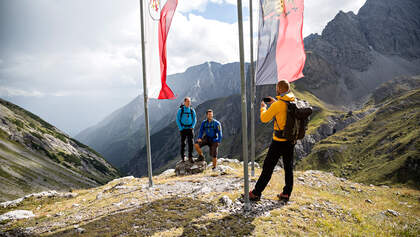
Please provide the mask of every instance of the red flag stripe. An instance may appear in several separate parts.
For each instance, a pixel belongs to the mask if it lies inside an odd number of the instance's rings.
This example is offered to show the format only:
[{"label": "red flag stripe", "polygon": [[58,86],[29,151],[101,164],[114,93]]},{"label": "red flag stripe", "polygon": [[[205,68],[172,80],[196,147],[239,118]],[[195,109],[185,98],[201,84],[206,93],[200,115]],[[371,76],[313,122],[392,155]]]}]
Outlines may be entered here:
[{"label": "red flag stripe", "polygon": [[160,14],[159,31],[159,51],[161,79],[161,83],[162,87],[160,91],[158,99],[175,99],[175,95],[169,87],[166,82],[167,70],[167,56],[166,43],[167,37],[170,27],[178,2],[178,0],[168,0],[162,9]]}]

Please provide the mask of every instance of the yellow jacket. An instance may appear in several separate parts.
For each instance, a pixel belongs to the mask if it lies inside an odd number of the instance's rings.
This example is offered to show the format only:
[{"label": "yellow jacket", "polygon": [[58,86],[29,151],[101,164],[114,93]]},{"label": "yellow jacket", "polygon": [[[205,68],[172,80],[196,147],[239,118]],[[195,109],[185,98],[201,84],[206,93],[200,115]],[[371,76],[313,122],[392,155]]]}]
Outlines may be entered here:
[{"label": "yellow jacket", "polygon": [[[274,115],[277,122],[278,123],[274,122],[274,130],[283,130],[286,123],[287,115],[287,104],[283,101],[294,101],[295,97],[293,93],[289,92],[283,96],[275,96],[277,97],[277,101],[272,104],[271,105],[268,109],[268,111],[266,108],[262,107],[260,111],[260,116],[261,122],[266,123],[270,122],[273,119]],[[274,135],[274,131],[273,134],[273,140],[280,141],[287,141],[286,139],[282,138],[278,138]]]}]

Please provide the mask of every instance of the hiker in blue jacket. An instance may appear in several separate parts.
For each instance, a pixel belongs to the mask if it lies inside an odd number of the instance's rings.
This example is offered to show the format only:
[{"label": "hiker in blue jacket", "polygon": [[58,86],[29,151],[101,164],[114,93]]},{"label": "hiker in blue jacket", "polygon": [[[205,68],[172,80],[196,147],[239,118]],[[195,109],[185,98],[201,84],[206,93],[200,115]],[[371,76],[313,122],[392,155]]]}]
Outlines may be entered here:
[{"label": "hiker in blue jacket", "polygon": [[181,157],[182,161],[185,161],[185,140],[187,140],[188,146],[188,160],[192,163],[194,162],[192,157],[193,147],[193,142],[194,132],[193,130],[197,122],[195,110],[191,106],[191,97],[185,97],[184,102],[179,108],[177,113],[177,117],[176,121],[180,132],[181,140]]},{"label": "hiker in blue jacket", "polygon": [[209,146],[210,154],[213,159],[213,165],[212,169],[215,170],[217,163],[217,157],[218,147],[221,142],[222,138],[222,130],[221,123],[213,118],[213,110],[209,109],[206,113],[207,119],[202,122],[201,125],[198,138],[195,144],[195,148],[199,155],[199,160],[204,160],[203,151],[202,153],[201,147],[205,146]]}]

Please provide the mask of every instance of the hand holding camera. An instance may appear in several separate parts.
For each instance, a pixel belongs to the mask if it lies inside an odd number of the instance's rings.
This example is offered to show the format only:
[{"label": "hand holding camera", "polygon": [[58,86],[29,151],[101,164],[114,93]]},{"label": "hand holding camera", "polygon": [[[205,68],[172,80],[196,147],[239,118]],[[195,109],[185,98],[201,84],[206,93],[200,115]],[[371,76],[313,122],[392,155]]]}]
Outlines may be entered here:
[{"label": "hand holding camera", "polygon": [[261,107],[266,107],[266,102],[267,104],[271,104],[277,101],[272,97],[270,96],[267,97],[264,97],[261,103]]}]

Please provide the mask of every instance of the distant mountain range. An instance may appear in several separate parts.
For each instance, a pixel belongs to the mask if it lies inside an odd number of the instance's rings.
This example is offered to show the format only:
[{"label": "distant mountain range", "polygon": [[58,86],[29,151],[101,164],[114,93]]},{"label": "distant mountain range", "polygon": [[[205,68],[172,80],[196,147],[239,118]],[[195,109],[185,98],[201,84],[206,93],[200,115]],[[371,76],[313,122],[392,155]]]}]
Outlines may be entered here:
[{"label": "distant mountain range", "polygon": [[[164,100],[150,99],[149,102],[150,125],[152,134],[157,132],[172,122],[175,117],[176,112],[182,102],[184,97],[188,96],[192,98],[193,107],[205,101],[230,95],[239,93],[240,85],[239,63],[221,64],[212,62],[208,62],[200,65],[188,68],[185,72],[168,76],[168,84],[177,93],[177,99],[173,100]],[[92,147],[106,157],[107,160],[117,167],[120,167],[130,159],[140,150],[145,142],[144,130],[145,130],[144,118],[143,97],[138,97],[122,108],[114,112],[97,125],[87,129],[78,134],[76,138]]]},{"label": "distant mountain range", "polygon": [[[339,12],[323,31],[321,35],[313,34],[305,38],[305,48],[308,56],[304,70],[305,77],[293,83],[297,95],[310,101],[315,107],[315,113],[312,118],[307,138],[298,144],[296,152],[298,160],[308,155],[313,156],[312,149],[328,137],[371,114],[375,109],[365,109],[365,103],[378,95],[378,87],[396,77],[402,75],[420,75],[420,5],[420,1],[408,0],[397,1],[387,0],[368,0],[356,16],[353,12]],[[238,94],[240,78],[237,64],[221,65],[225,70],[218,71],[220,87],[228,87],[232,89],[229,93],[218,94],[212,98],[199,96],[208,95],[198,86],[189,86],[187,90],[179,90],[187,95],[191,95],[196,104],[203,103],[197,107],[200,120],[204,118],[203,112],[210,107],[215,109],[215,117],[224,124],[225,137],[220,149],[220,156],[240,158],[241,150],[240,99]],[[119,121],[116,117],[143,112],[139,105],[136,110],[127,112],[117,111],[113,119],[107,119],[90,134],[91,141],[85,140],[87,144],[96,140],[106,140],[108,144],[114,144],[106,147],[105,157],[115,163],[126,173],[141,176],[146,174],[145,148],[139,149],[139,138],[144,138],[144,129],[137,127],[134,133],[121,139],[110,136],[101,136],[102,131],[107,130],[106,124],[111,127],[116,126],[127,127],[126,119]],[[172,111],[163,113],[160,121],[152,121],[152,153],[153,167],[157,173],[171,166],[179,159],[178,134],[174,120],[174,114],[180,102],[170,103],[163,101],[161,106],[168,105],[162,111]],[[267,147],[270,141],[272,125],[264,125],[259,122],[259,112],[257,103],[256,118],[256,139],[258,159],[263,159]],[[197,84],[201,85],[208,80],[213,81],[209,70],[205,70],[206,63],[187,70],[206,72]],[[257,102],[265,95],[274,95],[274,86],[258,86],[257,91]],[[186,84],[183,80],[173,81],[174,85],[194,85],[195,80],[190,77]],[[353,114],[346,115],[348,110],[356,110]],[[131,129],[123,129],[120,133],[126,133]],[[155,102],[151,101],[151,107],[155,106]],[[83,141],[82,133],[78,137]],[[143,116],[137,118],[143,121]]]},{"label": "distant mountain range", "polygon": [[[398,75],[414,75],[420,72],[420,55],[411,52],[417,52],[420,47],[420,41],[409,40],[419,36],[420,23],[415,16],[416,9],[419,10],[417,2],[405,0],[401,2],[368,0],[358,14],[340,12],[327,26],[321,35],[311,35],[305,39],[305,45],[307,52],[307,60],[304,70],[305,77],[294,83],[297,94],[301,97],[316,105],[316,112],[311,123],[311,138],[316,137],[319,141],[333,134],[325,129],[329,126],[335,126],[334,130],[340,130],[364,116],[365,112],[357,117],[352,116],[348,119],[342,119],[344,112],[337,111],[356,107],[378,92],[374,90],[383,83]],[[216,118],[220,120],[227,131],[225,138],[220,149],[221,156],[240,158],[241,150],[240,97],[236,95],[217,99],[201,104],[198,108],[201,114],[208,107],[215,108]],[[152,154],[153,166],[158,172],[172,166],[178,158],[178,137],[175,122],[152,136]],[[123,172],[140,176],[146,175],[146,152],[144,148],[136,154],[133,159],[122,168]],[[257,155],[262,152],[261,158],[270,141],[272,125],[263,125],[258,121],[259,113],[257,108],[256,115],[257,119],[256,126]],[[297,148],[298,158],[308,155],[317,141],[303,141]],[[257,91],[257,102],[265,95],[273,95],[275,91],[273,86],[258,86]],[[397,28],[403,30],[407,34],[388,37],[389,31],[378,31],[374,26],[382,26],[391,29]],[[391,47],[390,41],[401,42],[405,47]],[[380,43],[374,42],[378,37],[388,38]],[[392,20],[393,15],[398,19]],[[331,125],[331,120],[336,125]],[[383,17],[390,12],[389,16]]]},{"label": "distant mountain range", "polygon": [[54,189],[57,190],[67,190],[82,188],[88,188],[104,184],[113,179],[119,176],[119,172],[113,167],[100,155],[90,148],[65,134],[52,125],[46,122],[37,116],[7,101],[0,99],[0,200],[8,200],[23,196],[29,193]]}]

